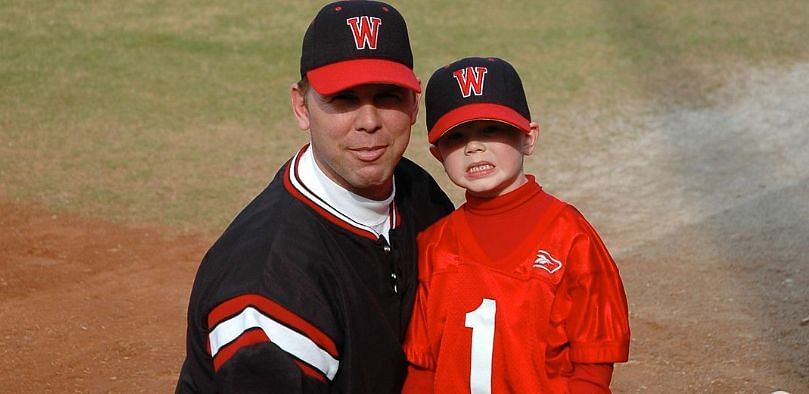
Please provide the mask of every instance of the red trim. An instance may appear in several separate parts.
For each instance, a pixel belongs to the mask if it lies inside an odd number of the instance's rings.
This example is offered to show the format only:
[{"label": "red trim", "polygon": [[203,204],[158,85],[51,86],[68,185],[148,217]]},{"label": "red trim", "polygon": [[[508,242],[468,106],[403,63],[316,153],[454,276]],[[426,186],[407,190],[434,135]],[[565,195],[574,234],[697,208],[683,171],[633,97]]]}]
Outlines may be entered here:
[{"label": "red trim", "polygon": [[264,314],[270,317],[284,325],[301,333],[313,341],[316,345],[325,350],[334,358],[339,358],[336,346],[332,339],[318,328],[287,309],[263,296],[256,294],[245,294],[230,299],[220,304],[211,311],[208,316],[208,326],[209,330],[213,330],[215,326],[239,313],[249,306],[254,307]]},{"label": "red trim", "polygon": [[527,133],[530,131],[530,120],[526,118],[512,108],[497,104],[489,103],[473,103],[456,108],[448,112],[438,119],[428,133],[428,139],[431,144],[437,142],[440,137],[449,130],[463,123],[475,120],[491,120],[500,121],[511,125]]},{"label": "red trim", "polygon": [[355,234],[369,239],[375,241],[377,240],[377,236],[372,232],[358,228],[348,223],[329,212],[313,201],[304,195],[291,183],[290,178],[293,174],[291,172],[293,167],[297,169],[298,161],[302,153],[308,147],[308,143],[297,154],[294,162],[290,162],[285,169],[284,180],[284,185],[288,192],[294,197],[307,205],[323,217],[334,224]]},{"label": "red trim", "polygon": [[303,373],[322,382],[327,383],[327,377],[320,371],[306,363],[302,361],[295,359],[294,361],[297,366],[301,369]]},{"label": "red trim", "polygon": [[330,95],[358,85],[369,84],[390,84],[404,87],[419,93],[421,89],[420,83],[412,69],[403,64],[391,60],[362,58],[362,59],[348,60],[330,64],[307,71],[307,77],[312,87],[319,93],[323,95]]},{"label": "red trim", "polygon": [[[236,340],[221,348],[217,355],[213,358],[214,370],[216,372],[230,359],[242,348],[256,344],[271,341],[259,327],[246,331]],[[327,377],[320,371],[306,363],[297,359],[293,359],[294,363],[300,368],[303,373],[322,382],[327,382]]]},{"label": "red trim", "polygon": [[268,342],[269,339],[261,328],[256,328],[245,331],[234,341],[221,348],[213,359],[214,369],[216,371],[236,353],[241,348],[264,342]]},{"label": "red trim", "polygon": [[401,219],[400,213],[397,206],[394,201],[391,205],[392,205],[392,211],[393,217],[392,224],[391,228],[396,228],[400,225]]}]

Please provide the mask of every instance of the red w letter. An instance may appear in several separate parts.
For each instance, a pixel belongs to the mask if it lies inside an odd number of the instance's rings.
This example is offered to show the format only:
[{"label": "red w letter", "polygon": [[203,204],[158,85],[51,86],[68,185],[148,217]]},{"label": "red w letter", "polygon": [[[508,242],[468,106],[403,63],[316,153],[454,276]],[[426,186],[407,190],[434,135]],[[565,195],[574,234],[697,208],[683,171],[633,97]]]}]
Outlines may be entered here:
[{"label": "red w letter", "polygon": [[483,88],[485,77],[487,71],[487,67],[467,67],[464,69],[459,69],[452,74],[457,81],[461,90],[461,92],[464,98],[468,97],[473,93],[477,96],[483,95]]},{"label": "red w letter", "polygon": [[364,16],[360,16],[347,19],[347,23],[351,28],[356,47],[358,49],[365,49],[366,45],[367,45],[369,49],[375,50],[377,47],[377,39],[380,25],[382,24],[381,18]]}]

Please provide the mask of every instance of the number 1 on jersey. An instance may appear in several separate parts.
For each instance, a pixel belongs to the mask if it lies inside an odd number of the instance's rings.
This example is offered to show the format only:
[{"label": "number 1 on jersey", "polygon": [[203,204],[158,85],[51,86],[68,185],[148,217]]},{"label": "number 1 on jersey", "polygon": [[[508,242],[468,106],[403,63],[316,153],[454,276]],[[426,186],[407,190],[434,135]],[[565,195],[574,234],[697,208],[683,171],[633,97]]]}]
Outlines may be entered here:
[{"label": "number 1 on jersey", "polygon": [[484,298],[478,308],[470,312],[465,315],[465,327],[472,329],[471,359],[470,378],[470,389],[472,394],[487,394],[491,393],[492,360],[495,325],[496,301],[492,299]]}]

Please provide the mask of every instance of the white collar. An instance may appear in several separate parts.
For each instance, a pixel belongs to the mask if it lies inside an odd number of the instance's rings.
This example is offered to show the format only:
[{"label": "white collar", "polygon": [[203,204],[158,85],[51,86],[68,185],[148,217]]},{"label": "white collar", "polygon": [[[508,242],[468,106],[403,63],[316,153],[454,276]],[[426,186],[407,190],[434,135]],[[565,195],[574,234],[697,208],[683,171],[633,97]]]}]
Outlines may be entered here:
[{"label": "white collar", "polygon": [[369,199],[351,192],[336,183],[324,173],[315,161],[311,145],[305,151],[300,154],[297,171],[301,183],[321,200],[355,223],[371,229],[377,236],[381,235],[389,240],[389,231],[392,225],[391,218],[391,208],[395,195],[395,182],[391,194],[384,200],[380,201]]}]

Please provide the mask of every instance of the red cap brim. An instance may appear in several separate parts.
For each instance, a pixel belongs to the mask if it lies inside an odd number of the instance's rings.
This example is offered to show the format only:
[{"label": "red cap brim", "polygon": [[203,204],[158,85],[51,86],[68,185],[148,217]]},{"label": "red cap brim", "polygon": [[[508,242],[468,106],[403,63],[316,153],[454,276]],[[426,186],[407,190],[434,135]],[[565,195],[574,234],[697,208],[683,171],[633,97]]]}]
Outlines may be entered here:
[{"label": "red cap brim", "polygon": [[428,136],[429,143],[433,144],[449,130],[463,123],[478,120],[490,120],[504,122],[526,133],[530,133],[530,121],[513,109],[509,107],[497,104],[487,103],[474,103],[459,107],[444,114],[433,126],[429,131]]},{"label": "red cap brim", "polygon": [[404,87],[417,92],[421,92],[421,86],[413,70],[400,63],[383,59],[369,59],[365,58],[338,62],[307,71],[307,77],[311,86],[319,93],[325,95],[333,94],[358,85],[367,84],[390,84]]}]

